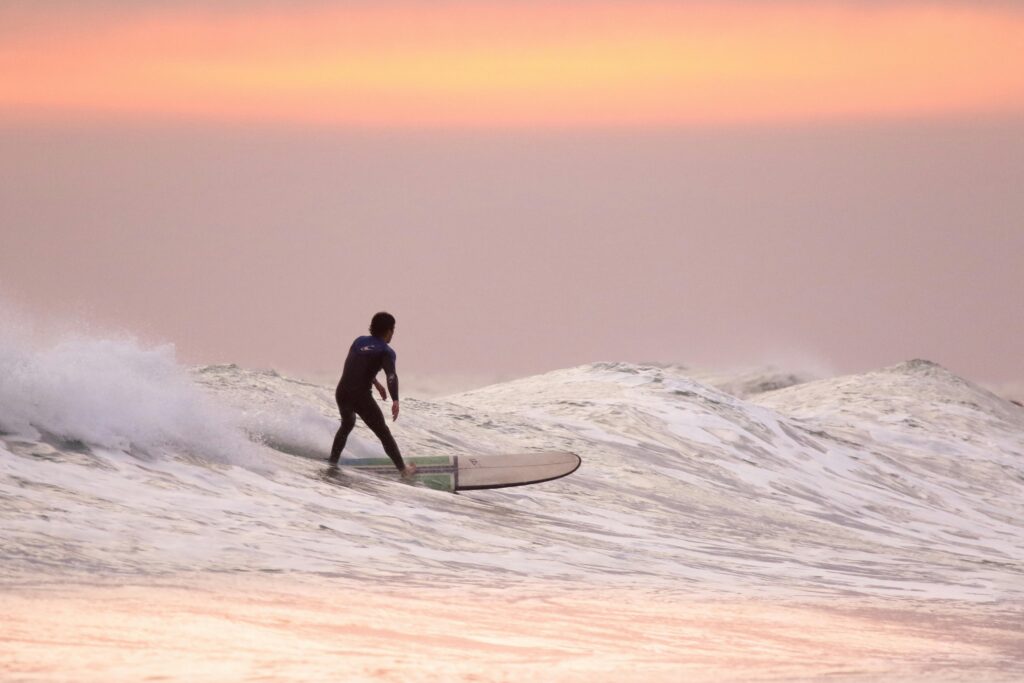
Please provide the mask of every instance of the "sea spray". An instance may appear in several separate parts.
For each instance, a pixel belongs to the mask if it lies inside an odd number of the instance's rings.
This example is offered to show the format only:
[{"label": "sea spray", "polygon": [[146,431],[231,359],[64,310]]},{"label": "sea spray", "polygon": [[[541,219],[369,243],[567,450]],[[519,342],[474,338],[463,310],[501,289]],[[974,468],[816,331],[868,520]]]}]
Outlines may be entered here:
[{"label": "sea spray", "polygon": [[192,380],[187,369],[176,362],[174,345],[165,344],[147,347],[131,337],[96,338],[80,336],[67,337],[48,344],[30,344],[24,335],[5,334],[0,340],[0,431],[28,438],[40,438],[128,452],[140,455],[185,454],[226,462],[251,462],[253,446],[238,427],[238,414],[211,400]]}]

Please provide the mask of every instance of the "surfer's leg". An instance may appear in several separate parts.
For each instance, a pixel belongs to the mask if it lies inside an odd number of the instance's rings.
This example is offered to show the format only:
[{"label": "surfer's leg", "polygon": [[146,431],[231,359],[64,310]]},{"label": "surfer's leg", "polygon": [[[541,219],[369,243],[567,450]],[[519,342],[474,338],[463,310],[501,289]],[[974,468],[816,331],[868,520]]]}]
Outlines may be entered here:
[{"label": "surfer's leg", "polygon": [[348,435],[354,427],[356,415],[354,410],[350,407],[339,402],[339,407],[341,414],[341,424],[335,436],[331,451],[329,463],[337,463],[346,444]]},{"label": "surfer's leg", "polygon": [[366,401],[361,400],[356,407],[356,411],[366,424],[380,440],[386,453],[400,471],[405,469],[405,465],[397,445],[387,425],[384,417],[379,407],[370,395],[366,396]]}]

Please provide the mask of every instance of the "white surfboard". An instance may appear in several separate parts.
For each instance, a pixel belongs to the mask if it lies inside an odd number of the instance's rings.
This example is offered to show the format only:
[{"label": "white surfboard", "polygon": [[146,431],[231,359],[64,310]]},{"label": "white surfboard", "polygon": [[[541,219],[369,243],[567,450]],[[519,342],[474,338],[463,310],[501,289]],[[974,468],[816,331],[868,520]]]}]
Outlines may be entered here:
[{"label": "white surfboard", "polygon": [[[435,456],[405,457],[404,461],[415,463],[418,469],[414,480],[432,488],[451,491],[461,491],[510,487],[541,483],[566,476],[577,470],[581,463],[581,458],[573,453],[562,451],[472,456]],[[338,465],[377,474],[398,475],[397,471],[389,458],[365,458],[361,459],[343,459]]]}]

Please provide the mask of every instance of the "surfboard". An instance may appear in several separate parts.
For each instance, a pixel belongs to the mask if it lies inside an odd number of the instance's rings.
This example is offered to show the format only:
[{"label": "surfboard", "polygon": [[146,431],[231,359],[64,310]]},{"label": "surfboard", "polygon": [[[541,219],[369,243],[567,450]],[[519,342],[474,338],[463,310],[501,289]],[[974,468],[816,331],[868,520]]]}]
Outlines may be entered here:
[{"label": "surfboard", "polygon": [[[435,489],[451,491],[462,491],[501,488],[535,484],[560,478],[575,472],[581,464],[581,458],[574,453],[561,451],[472,456],[435,456],[405,457],[405,461],[415,463],[418,469],[413,481]],[[363,458],[359,459],[341,459],[339,466],[376,474],[399,476],[397,471],[389,458]]]}]

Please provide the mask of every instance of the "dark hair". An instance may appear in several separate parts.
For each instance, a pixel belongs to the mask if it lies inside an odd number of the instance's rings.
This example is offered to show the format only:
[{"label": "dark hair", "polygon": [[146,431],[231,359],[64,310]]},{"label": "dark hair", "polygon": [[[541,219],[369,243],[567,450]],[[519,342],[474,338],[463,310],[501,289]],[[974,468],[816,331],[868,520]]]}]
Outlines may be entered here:
[{"label": "dark hair", "polygon": [[376,336],[382,336],[395,327],[396,320],[392,315],[386,312],[378,312],[373,316],[369,330],[371,335]]}]

